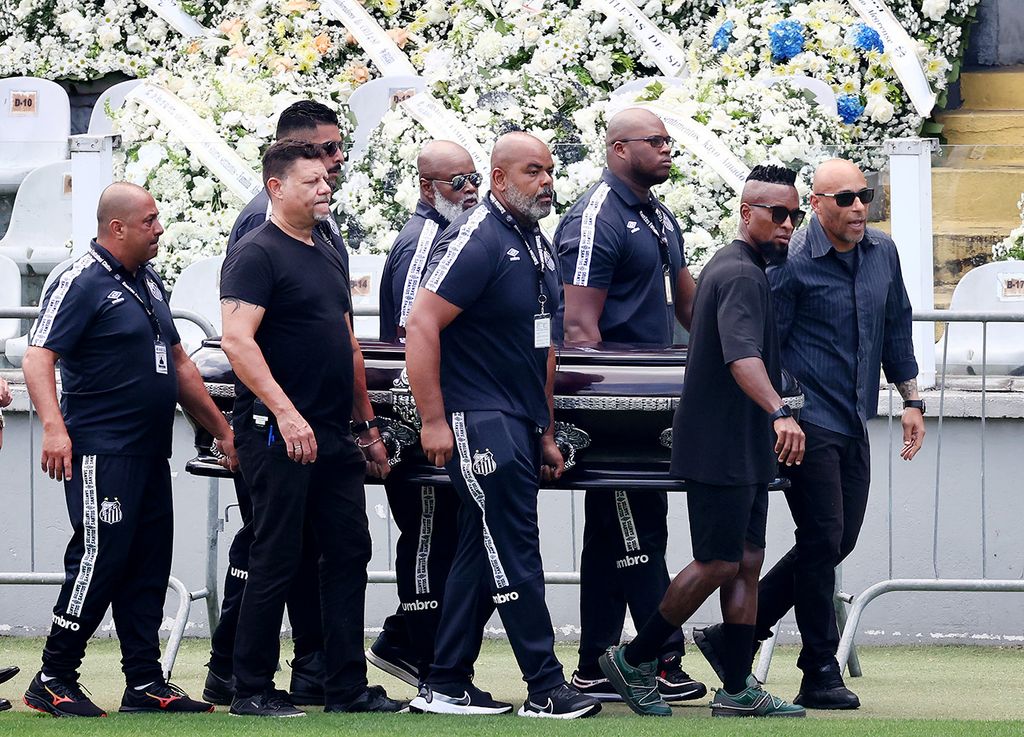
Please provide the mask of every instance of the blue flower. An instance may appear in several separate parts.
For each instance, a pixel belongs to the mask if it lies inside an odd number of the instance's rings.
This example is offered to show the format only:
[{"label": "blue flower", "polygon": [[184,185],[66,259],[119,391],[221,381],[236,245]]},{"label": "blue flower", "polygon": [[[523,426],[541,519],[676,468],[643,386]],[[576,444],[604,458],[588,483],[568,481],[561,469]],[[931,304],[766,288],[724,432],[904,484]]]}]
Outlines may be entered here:
[{"label": "blue flower", "polygon": [[874,28],[862,23],[854,27],[854,43],[855,47],[864,51],[876,51],[880,53],[884,52],[884,44],[878,32]]},{"label": "blue flower", "polygon": [[778,62],[788,61],[803,51],[805,41],[803,24],[790,18],[776,22],[769,30],[769,38],[773,61]]},{"label": "blue flower", "polygon": [[728,47],[732,38],[732,34],[735,24],[732,20],[726,20],[719,28],[714,35],[712,42],[713,49],[719,52],[724,52]]},{"label": "blue flower", "polygon": [[840,116],[844,123],[848,124],[852,124],[863,114],[865,107],[860,101],[859,96],[850,94],[843,94],[837,97],[837,108]]}]

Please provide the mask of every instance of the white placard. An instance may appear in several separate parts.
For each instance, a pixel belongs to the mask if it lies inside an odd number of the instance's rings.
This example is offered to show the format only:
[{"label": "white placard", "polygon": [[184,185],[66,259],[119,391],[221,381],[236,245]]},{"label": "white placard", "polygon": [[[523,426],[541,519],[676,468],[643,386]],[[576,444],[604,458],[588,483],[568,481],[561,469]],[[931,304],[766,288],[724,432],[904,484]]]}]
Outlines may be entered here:
[{"label": "white placard", "polygon": [[892,61],[893,69],[900,80],[918,114],[923,117],[928,117],[935,105],[937,95],[932,90],[926,78],[925,72],[917,53],[917,44],[911,37],[896,18],[883,0],[849,0],[851,5],[861,17],[865,23],[877,30]]},{"label": "white placard", "polygon": [[434,139],[452,141],[460,145],[469,152],[478,171],[483,174],[486,181],[490,170],[489,156],[469,129],[456,115],[428,92],[420,92],[399,103]]},{"label": "white placard", "polygon": [[205,120],[201,118],[185,103],[170,91],[147,80],[128,93],[125,100],[135,100],[146,107],[160,118],[161,123],[195,155],[210,172],[242,202],[246,203],[264,189],[261,177],[221,139],[212,126]]},{"label": "white placard", "polygon": [[384,76],[415,76],[417,72],[408,58],[393,40],[356,0],[322,0],[320,8],[342,22]]},{"label": "white placard", "polygon": [[604,13],[619,20],[624,30],[636,40],[647,55],[652,59],[663,74],[676,77],[688,75],[685,52],[630,0],[594,0],[594,4]]},{"label": "white placard", "polygon": [[211,35],[212,31],[199,23],[196,19],[181,8],[177,0],[141,0],[147,7],[184,37],[189,38]]},{"label": "white placard", "polygon": [[1019,272],[1013,273],[998,272],[997,276],[998,280],[998,299],[1002,302],[1015,302],[1024,301],[1024,273]]}]

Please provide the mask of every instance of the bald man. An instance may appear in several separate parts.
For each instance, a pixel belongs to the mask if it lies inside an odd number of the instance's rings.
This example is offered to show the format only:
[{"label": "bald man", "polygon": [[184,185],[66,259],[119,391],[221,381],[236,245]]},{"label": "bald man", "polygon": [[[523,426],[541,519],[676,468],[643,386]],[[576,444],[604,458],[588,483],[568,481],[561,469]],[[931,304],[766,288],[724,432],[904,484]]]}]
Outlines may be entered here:
[{"label": "bald man", "polygon": [[[119,710],[131,712],[209,712],[213,705],[192,699],[165,679],[160,662],[159,632],[171,563],[173,528],[169,459],[176,401],[212,433],[229,469],[238,468],[232,431],[210,398],[198,372],[180,345],[162,282],[148,262],[156,255],[162,229],[155,200],[141,187],[120,181],[106,188],[99,199],[97,236],[87,252],[62,273],[45,295],[23,364],[27,387],[43,426],[41,467],[50,477],[63,482],[73,533],[65,554],[65,581],[58,596],[39,671],[24,696],[30,708],[57,716],[98,717],[106,713],[91,701],[78,683],[78,673],[88,641],[110,606],[120,643],[126,687]],[[63,394],[58,405],[54,369],[59,358]]]},{"label": "bald man", "polygon": [[[457,536],[457,498],[451,490],[408,483],[401,463],[384,483],[391,512],[400,532],[396,548],[395,566],[400,603],[397,612],[385,620],[382,633],[365,653],[369,662],[415,687],[433,658],[434,643],[441,612],[444,587],[454,555]],[[420,198],[415,211],[396,238],[384,265],[380,293],[380,339],[385,342],[404,342],[406,322],[429,252],[455,218],[478,203],[478,188],[483,180],[467,150],[452,141],[436,140],[425,145],[417,159]]]},{"label": "bald man", "polygon": [[411,707],[426,712],[460,714],[498,714],[510,712],[512,704],[499,702],[473,684],[473,665],[480,648],[484,626],[496,606],[528,688],[528,697],[518,712],[521,716],[568,719],[590,716],[600,711],[600,703],[567,684],[555,654],[552,625],[545,600],[537,521],[538,483],[560,476],[564,462],[554,440],[552,387],[555,372],[550,323],[560,298],[555,258],[537,223],[552,210],[554,162],[545,143],[525,133],[509,133],[498,139],[492,151],[489,193],[480,204],[457,217],[431,252],[407,324],[406,364],[413,394],[422,419],[421,442],[428,461],[446,469],[460,501],[458,550],[447,583],[434,660]]},{"label": "bald man", "polygon": [[[648,111],[631,107],[610,118],[606,139],[606,168],[601,177],[564,215],[555,234],[554,245],[560,261],[564,292],[564,344],[595,346],[604,342],[661,349],[671,346],[676,322],[689,330],[695,284],[687,268],[681,229],[675,217],[650,190],[668,179],[672,161],[672,142],[660,117]],[[597,665],[600,654],[620,641],[627,605],[634,622],[643,623],[654,613],[670,581],[665,556],[668,537],[666,492],[589,490],[585,497],[585,528],[581,562],[579,663],[571,682],[582,691],[606,701],[619,701],[619,697]],[[661,696],[669,702],[703,697],[708,690],[680,668],[685,643],[680,630],[669,635],[660,654],[657,678]]]}]

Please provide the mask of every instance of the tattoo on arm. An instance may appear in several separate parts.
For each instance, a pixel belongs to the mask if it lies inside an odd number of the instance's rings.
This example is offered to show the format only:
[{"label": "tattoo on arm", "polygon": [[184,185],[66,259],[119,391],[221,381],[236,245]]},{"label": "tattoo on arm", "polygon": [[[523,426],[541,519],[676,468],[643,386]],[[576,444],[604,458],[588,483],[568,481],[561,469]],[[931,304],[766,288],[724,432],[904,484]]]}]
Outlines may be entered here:
[{"label": "tattoo on arm", "polygon": [[918,382],[916,378],[895,384],[896,388],[904,400],[914,399],[918,398]]},{"label": "tattoo on arm", "polygon": [[244,305],[256,310],[258,306],[233,297],[227,297],[220,300],[222,305],[234,307],[231,311],[233,314],[238,311],[240,307]]}]

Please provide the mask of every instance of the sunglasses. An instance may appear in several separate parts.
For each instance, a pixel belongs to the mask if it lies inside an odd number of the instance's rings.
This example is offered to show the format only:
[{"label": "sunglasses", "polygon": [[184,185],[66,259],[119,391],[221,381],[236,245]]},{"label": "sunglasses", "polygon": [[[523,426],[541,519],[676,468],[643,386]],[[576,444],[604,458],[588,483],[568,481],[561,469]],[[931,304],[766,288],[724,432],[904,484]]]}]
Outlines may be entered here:
[{"label": "sunglasses", "polygon": [[637,142],[642,141],[648,143],[653,149],[660,149],[664,146],[672,147],[674,141],[671,136],[652,135],[647,137],[637,138],[633,138],[619,139],[615,142]]},{"label": "sunglasses", "polygon": [[328,141],[318,144],[312,144],[327,156],[334,156],[340,150],[346,152],[351,149],[351,145],[349,142]]},{"label": "sunglasses", "polygon": [[806,213],[802,210],[798,209],[792,210],[780,205],[772,205],[753,203],[747,203],[752,207],[757,207],[770,210],[773,223],[780,225],[784,223],[788,218],[791,222],[794,229],[798,228],[802,222]]},{"label": "sunglasses", "polygon": [[855,198],[859,199],[864,205],[872,202],[875,192],[873,188],[865,188],[856,192],[850,191],[845,191],[837,193],[814,193],[820,197],[828,197],[833,198],[837,206],[845,208],[850,207],[853,203]]},{"label": "sunglasses", "polygon": [[476,171],[468,174],[459,174],[454,176],[451,180],[437,179],[429,179],[429,181],[435,182],[439,182],[447,184],[451,187],[453,191],[459,191],[465,186],[468,181],[472,186],[477,187],[482,183],[482,175]]}]

